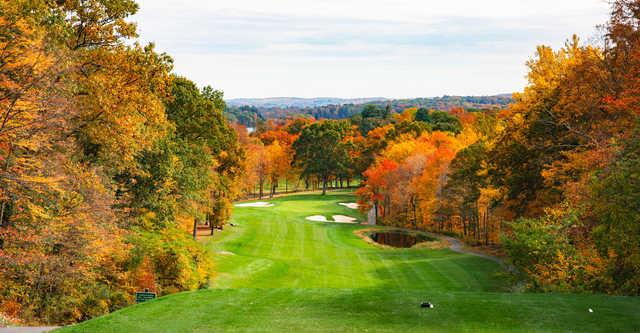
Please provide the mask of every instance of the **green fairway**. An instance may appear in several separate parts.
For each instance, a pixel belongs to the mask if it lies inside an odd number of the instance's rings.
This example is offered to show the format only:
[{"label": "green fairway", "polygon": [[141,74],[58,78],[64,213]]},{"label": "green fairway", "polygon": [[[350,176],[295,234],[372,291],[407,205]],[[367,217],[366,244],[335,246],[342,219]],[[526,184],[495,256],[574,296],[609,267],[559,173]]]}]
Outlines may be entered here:
[{"label": "green fairway", "polygon": [[[414,249],[387,249],[370,245],[353,233],[365,226],[307,221],[305,217],[312,215],[325,215],[328,219],[337,214],[363,218],[357,211],[341,206],[338,202],[354,202],[354,197],[348,193],[333,193],[324,197],[317,195],[301,195],[278,198],[271,201],[276,206],[261,208],[235,208],[232,222],[237,227],[228,227],[206,243],[213,253],[218,274],[209,289],[172,295],[121,310],[103,317],[62,329],[61,332],[351,332],[526,332],[542,331],[563,332],[640,332],[640,298],[594,295],[511,293],[500,266],[493,261],[448,250]],[[423,309],[418,305],[425,300],[433,302],[435,309]]]}]

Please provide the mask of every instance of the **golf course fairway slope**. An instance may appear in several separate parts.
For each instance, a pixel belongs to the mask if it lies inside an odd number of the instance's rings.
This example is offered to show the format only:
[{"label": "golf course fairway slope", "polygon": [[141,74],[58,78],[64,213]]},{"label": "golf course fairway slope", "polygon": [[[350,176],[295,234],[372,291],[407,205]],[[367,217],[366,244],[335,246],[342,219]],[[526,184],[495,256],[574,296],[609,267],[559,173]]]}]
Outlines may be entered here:
[{"label": "golf course fairway slope", "polygon": [[[336,214],[364,219],[357,211],[338,203],[354,202],[355,198],[350,193],[333,193],[324,197],[319,195],[299,195],[273,199],[271,207],[235,207],[232,221],[234,225],[204,241],[214,257],[217,274],[209,289],[175,294],[137,305],[73,326],[66,327],[59,332],[307,332],[633,332],[640,331],[640,298],[599,295],[512,293],[501,266],[490,260],[445,249],[394,249],[377,247],[362,240],[353,232],[366,227],[355,224],[310,221],[305,218],[314,215],[325,215],[329,221]],[[419,307],[422,301],[432,302],[436,308],[426,309]]]}]

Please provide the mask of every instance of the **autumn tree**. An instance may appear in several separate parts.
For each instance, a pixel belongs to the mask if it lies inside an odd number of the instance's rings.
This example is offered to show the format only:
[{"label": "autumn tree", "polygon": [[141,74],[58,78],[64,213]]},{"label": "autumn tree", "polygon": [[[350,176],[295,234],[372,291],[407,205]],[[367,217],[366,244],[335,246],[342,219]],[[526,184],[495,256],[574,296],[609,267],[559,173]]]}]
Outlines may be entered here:
[{"label": "autumn tree", "polygon": [[369,203],[378,206],[376,210],[383,212],[385,223],[416,228],[435,227],[434,223],[439,219],[436,214],[440,206],[440,199],[447,177],[448,166],[459,148],[459,144],[456,138],[444,132],[423,133],[417,138],[407,135],[399,137],[397,141],[393,141],[380,153],[375,164],[370,167],[365,173],[364,187],[358,192],[361,202],[365,204]]},{"label": "autumn tree", "polygon": [[268,122],[268,127],[263,133],[255,133],[266,147],[267,151],[267,158],[270,166],[269,171],[270,195],[273,196],[277,189],[281,180],[284,180],[286,192],[289,187],[289,181],[294,180],[297,173],[295,169],[292,165],[292,160],[294,152],[293,148],[293,144],[297,139],[301,130],[300,126],[304,127],[309,122],[303,118],[294,118],[292,119],[287,119],[280,123]]},{"label": "autumn tree", "polygon": [[[202,189],[233,194],[233,179],[239,173],[235,162],[243,156],[221,113],[224,107],[221,94],[210,89],[202,91],[198,108],[179,107],[189,112],[167,112],[171,94],[181,95],[170,89],[172,60],[166,55],[156,53],[152,45],[142,46],[132,42],[136,27],[125,19],[137,10],[137,4],[128,0],[80,2],[4,1],[0,3],[0,111],[3,120],[0,130],[0,199],[2,203],[0,211],[0,304],[13,304],[19,316],[28,320],[52,323],[68,323],[90,318],[129,304],[138,272],[143,269],[158,281],[143,280],[158,286],[150,286],[162,293],[196,288],[207,282],[211,266],[202,247],[190,239],[173,216],[187,202],[200,201]],[[194,129],[202,135],[196,138],[183,134]],[[193,115],[201,123],[191,124]]]},{"label": "autumn tree", "polygon": [[398,167],[398,164],[393,161],[385,159],[365,171],[363,175],[365,180],[362,187],[357,192],[361,209],[368,210],[369,208],[373,208],[375,213],[375,218],[376,224],[381,210],[385,206],[382,206],[384,201],[385,195],[389,185],[388,180],[390,173],[394,172]]},{"label": "autumn tree", "polygon": [[[593,230],[597,246],[601,254],[609,261],[607,269],[609,275],[613,277],[615,288],[623,293],[636,295],[640,293],[640,281],[638,281],[638,275],[640,271],[640,180],[638,176],[640,171],[640,132],[634,137],[618,155],[614,164],[600,172],[593,186],[594,197],[593,201],[594,213],[600,224]],[[636,124],[636,131],[640,130],[640,126]]]},{"label": "autumn tree", "polygon": [[593,194],[592,205],[595,218],[599,223],[594,229],[593,233],[599,253],[606,261],[606,276],[611,278],[612,284],[598,287],[611,292],[640,295],[640,282],[637,277],[640,267],[640,258],[638,252],[640,237],[638,208],[640,188],[638,181],[640,142],[640,100],[639,96],[640,86],[640,23],[640,1],[618,0],[613,3],[611,18],[607,26],[607,42],[604,52],[604,57],[611,83],[612,93],[604,99],[608,120],[607,125],[614,128],[605,130],[615,135],[609,142],[615,153],[608,155],[608,163],[597,172],[590,186]]},{"label": "autumn tree", "polygon": [[274,196],[280,180],[280,179],[287,178],[291,165],[292,154],[276,140],[271,145],[267,146],[266,151],[267,158],[269,165],[269,180],[271,185],[270,192],[270,197]]},{"label": "autumn tree", "polygon": [[[638,111],[638,67],[638,1],[613,1],[611,20],[607,26],[603,49],[581,45],[575,36],[563,49],[556,52],[544,47],[538,48],[538,58],[531,62],[530,83],[513,107],[514,112],[496,147],[495,162],[498,179],[503,175],[509,182],[503,183],[510,192],[507,197],[519,215],[525,214],[539,217],[522,222],[525,226],[514,224],[506,240],[516,262],[519,248],[532,243],[528,236],[543,226],[560,230],[556,235],[558,239],[565,239],[563,248],[553,254],[552,259],[563,264],[554,269],[535,263],[550,260],[542,253],[525,263],[520,262],[523,269],[528,270],[534,283],[553,288],[584,289],[638,294],[638,281],[634,277],[640,266],[635,251],[639,231],[632,227],[637,219],[633,208],[636,197],[632,163],[635,159]],[[519,198],[512,196],[517,186],[530,193]],[[505,164],[506,159],[515,154],[521,162]],[[579,268],[575,276],[565,272],[572,267]],[[535,179],[535,186],[522,185],[529,179]],[[564,215],[572,215],[572,219],[555,218]]]},{"label": "autumn tree", "polygon": [[488,185],[488,178],[485,171],[486,159],[487,159],[485,143],[479,142],[468,147],[457,153],[450,165],[448,179],[444,189],[444,199],[452,208],[452,212],[459,216],[463,225],[463,236],[472,231],[477,240],[480,233],[480,210],[479,201],[481,194],[481,190]]},{"label": "autumn tree", "polygon": [[[97,11],[98,3],[87,3],[24,1],[0,1],[1,48],[0,103],[3,121],[0,137],[2,149],[2,214],[0,261],[0,280],[4,287],[0,295],[1,302],[19,304],[20,317],[48,322],[72,322],[105,313],[128,302],[124,287],[127,283],[119,276],[128,248],[123,242],[123,233],[111,208],[115,204],[109,182],[98,166],[88,162],[78,135],[83,132],[88,135],[92,118],[82,118],[96,108],[84,108],[92,80],[106,80],[105,87],[124,82],[113,76],[115,67],[108,66],[102,61],[108,57],[117,64],[125,58],[134,66],[141,64],[134,60],[157,56],[147,54],[140,48],[122,46],[122,38],[132,35],[131,26],[121,19],[135,11],[135,4],[127,1],[114,1],[111,7]],[[154,120],[160,98],[148,88],[155,83],[161,90],[165,65],[160,63],[155,74],[144,71],[131,73],[132,77],[146,75],[146,80],[128,82],[132,92],[121,97],[142,108],[138,111]],[[114,125],[122,125],[125,121],[120,104],[114,102]],[[102,66],[112,74],[98,79],[95,68]],[[146,139],[150,137],[125,135],[121,141]],[[138,126],[124,132],[142,134]],[[114,288],[101,282],[112,278]],[[149,93],[151,97],[138,98],[137,93]],[[112,165],[123,165],[129,162],[120,159]],[[142,99],[149,102],[149,106],[136,104]],[[96,59],[88,62],[83,67],[83,60]]]}]

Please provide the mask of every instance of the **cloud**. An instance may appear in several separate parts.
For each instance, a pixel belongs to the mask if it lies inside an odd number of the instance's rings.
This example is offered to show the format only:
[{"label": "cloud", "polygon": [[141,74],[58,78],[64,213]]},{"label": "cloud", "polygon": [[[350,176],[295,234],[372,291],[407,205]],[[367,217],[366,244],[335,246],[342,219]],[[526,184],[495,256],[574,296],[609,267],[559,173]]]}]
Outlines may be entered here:
[{"label": "cloud", "polygon": [[366,96],[430,96],[444,94],[487,94],[522,90],[526,69],[523,65],[539,44],[559,45],[574,32],[589,38],[593,33],[595,25],[606,21],[607,7],[601,0],[561,1],[540,0],[535,3],[520,1],[468,1],[464,0],[434,1],[397,0],[391,1],[313,1],[301,0],[212,2],[191,0],[181,1],[157,1],[145,0],[140,2],[141,10],[133,19],[139,23],[142,41],[155,41],[159,50],[166,51],[174,57],[177,72],[193,79],[201,85],[211,84],[225,91],[228,97],[311,96],[361,97]]}]

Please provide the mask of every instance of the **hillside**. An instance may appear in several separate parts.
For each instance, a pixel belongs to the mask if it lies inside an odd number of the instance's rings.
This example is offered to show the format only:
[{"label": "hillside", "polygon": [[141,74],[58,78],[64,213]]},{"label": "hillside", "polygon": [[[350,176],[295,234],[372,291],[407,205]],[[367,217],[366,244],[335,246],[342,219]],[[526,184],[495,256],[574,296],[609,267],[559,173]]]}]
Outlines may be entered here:
[{"label": "hillside", "polygon": [[360,113],[366,105],[372,104],[382,108],[389,106],[394,113],[398,113],[408,108],[413,107],[447,111],[453,108],[463,108],[470,111],[500,109],[505,108],[513,101],[510,94],[503,94],[492,96],[447,96],[427,98],[399,99],[366,98],[354,99],[319,98],[311,99],[285,98],[251,99],[237,99],[227,100],[226,114],[228,119],[253,128],[257,122],[269,119],[281,119],[296,115],[310,116],[316,119],[344,119]]},{"label": "hillside", "polygon": [[[640,316],[636,310],[640,304],[639,298],[592,295],[519,293],[510,292],[499,265],[486,259],[445,249],[414,248],[406,249],[381,248],[367,243],[353,233],[366,227],[360,225],[309,221],[304,219],[310,215],[330,216],[340,214],[362,218],[357,211],[341,206],[340,202],[352,202],[355,198],[346,192],[327,196],[305,195],[285,197],[271,201],[273,207],[236,207],[232,221],[234,225],[205,243],[214,254],[218,274],[210,289],[177,294],[124,309],[112,314],[62,329],[60,333],[79,332],[291,332],[513,332],[554,331],[561,332],[638,331]],[[420,307],[421,301],[432,301],[436,308],[426,309]]]},{"label": "hillside", "polygon": [[371,102],[386,101],[387,99],[382,97],[364,98],[356,98],[350,99],[326,97],[312,98],[280,97],[276,97],[272,98],[244,98],[230,99],[226,100],[227,105],[231,107],[242,106],[251,106],[263,108],[283,108],[292,107],[296,108],[319,107],[329,105],[358,104],[362,104]]}]

